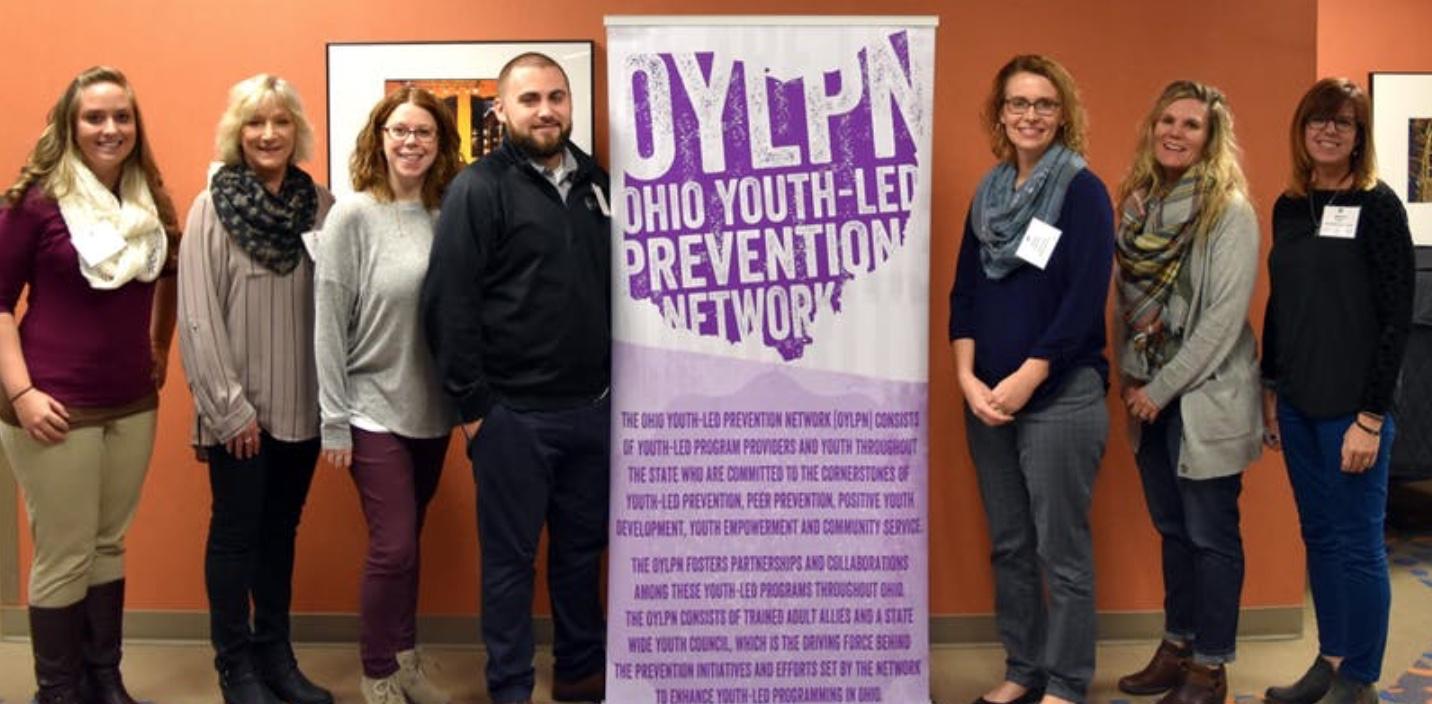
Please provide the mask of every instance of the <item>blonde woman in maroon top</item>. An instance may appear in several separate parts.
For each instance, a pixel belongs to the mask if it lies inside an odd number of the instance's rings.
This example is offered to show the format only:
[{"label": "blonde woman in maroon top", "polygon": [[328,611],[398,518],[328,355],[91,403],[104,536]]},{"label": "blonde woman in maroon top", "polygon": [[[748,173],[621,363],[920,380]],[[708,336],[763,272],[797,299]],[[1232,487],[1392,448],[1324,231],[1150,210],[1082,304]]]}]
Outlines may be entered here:
[{"label": "blonde woman in maroon top", "polygon": [[[25,498],[35,547],[29,582],[29,618],[40,704],[79,702],[133,704],[119,673],[124,586],[124,536],[137,506],[153,443],[158,387],[163,384],[175,309],[174,262],[178,232],[174,210],[154,162],[132,88],[119,70],[94,66],[73,79],[50,113],[49,121],[15,184],[6,191],[0,209],[0,380],[5,394],[0,409],[0,440]],[[27,312],[17,325],[16,304],[27,289]]]}]

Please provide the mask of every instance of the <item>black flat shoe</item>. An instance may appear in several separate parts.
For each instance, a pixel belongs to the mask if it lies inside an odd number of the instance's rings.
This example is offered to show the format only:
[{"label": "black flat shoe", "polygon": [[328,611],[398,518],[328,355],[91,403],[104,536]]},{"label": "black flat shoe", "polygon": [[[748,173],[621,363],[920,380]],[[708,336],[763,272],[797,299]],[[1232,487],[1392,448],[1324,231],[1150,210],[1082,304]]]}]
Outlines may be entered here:
[{"label": "black flat shoe", "polygon": [[1044,691],[1042,688],[1029,688],[1022,695],[1008,702],[994,702],[986,699],[982,696],[976,699],[972,704],[1037,704],[1043,699]]}]

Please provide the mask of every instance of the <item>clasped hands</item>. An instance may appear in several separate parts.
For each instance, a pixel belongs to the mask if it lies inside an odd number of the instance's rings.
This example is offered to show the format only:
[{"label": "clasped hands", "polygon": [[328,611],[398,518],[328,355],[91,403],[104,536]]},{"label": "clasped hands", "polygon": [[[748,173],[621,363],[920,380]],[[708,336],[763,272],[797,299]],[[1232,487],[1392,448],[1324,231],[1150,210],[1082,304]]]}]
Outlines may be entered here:
[{"label": "clasped hands", "polygon": [[1146,423],[1152,423],[1160,411],[1160,407],[1150,399],[1143,385],[1125,385],[1122,394],[1122,399],[1130,415]]},{"label": "clasped hands", "polygon": [[990,388],[972,373],[961,374],[959,381],[962,392],[974,415],[987,426],[994,427],[1009,423],[1028,402],[1033,393],[1048,375],[1048,361],[1028,358],[1021,367]]}]

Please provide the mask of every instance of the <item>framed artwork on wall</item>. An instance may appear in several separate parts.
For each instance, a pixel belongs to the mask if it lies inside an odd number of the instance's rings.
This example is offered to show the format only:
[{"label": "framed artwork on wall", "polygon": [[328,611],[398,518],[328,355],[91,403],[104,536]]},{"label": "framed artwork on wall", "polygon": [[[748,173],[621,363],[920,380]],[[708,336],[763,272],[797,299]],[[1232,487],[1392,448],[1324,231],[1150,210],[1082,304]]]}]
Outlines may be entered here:
[{"label": "framed artwork on wall", "polygon": [[1373,107],[1373,136],[1377,151],[1379,175],[1402,199],[1407,209],[1414,243],[1420,246],[1432,246],[1432,72],[1372,72],[1369,80]]},{"label": "framed artwork on wall", "polygon": [[591,154],[594,115],[593,74],[594,49],[592,41],[542,41],[528,42],[485,41],[473,42],[374,43],[328,43],[326,47],[328,131],[327,135],[328,183],[335,196],[351,193],[348,164],[356,139],[373,107],[381,97],[410,83],[426,88],[447,105],[455,117],[462,140],[463,158],[470,163],[498,146],[502,138],[501,127],[492,111],[499,71],[509,59],[526,52],[542,52],[560,64],[570,80],[573,105],[572,143]]}]

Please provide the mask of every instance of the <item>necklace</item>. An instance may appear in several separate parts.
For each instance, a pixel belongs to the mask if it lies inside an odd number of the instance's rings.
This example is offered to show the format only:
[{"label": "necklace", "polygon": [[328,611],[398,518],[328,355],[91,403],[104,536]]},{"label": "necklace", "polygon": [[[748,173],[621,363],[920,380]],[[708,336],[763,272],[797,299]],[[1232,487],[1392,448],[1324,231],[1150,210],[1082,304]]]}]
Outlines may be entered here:
[{"label": "necklace", "polygon": [[[1314,197],[1315,188],[1309,188],[1308,195],[1308,204],[1310,219],[1315,228],[1315,232],[1321,229],[1322,223],[1322,219],[1316,211],[1313,201]],[[1332,194],[1322,208],[1325,215],[1327,208],[1332,206],[1338,197],[1351,190],[1351,186],[1347,189],[1331,188]],[[1344,179],[1339,179],[1334,185],[1340,184],[1349,177],[1344,177]]]},{"label": "necklace", "polygon": [[[1312,192],[1310,192],[1308,198],[1308,204],[1310,219],[1316,230],[1320,230],[1322,225],[1322,219],[1317,212],[1314,205]],[[1327,208],[1333,206],[1337,198],[1347,192],[1343,190],[1335,190],[1323,207],[1323,214],[1325,214]]]}]

